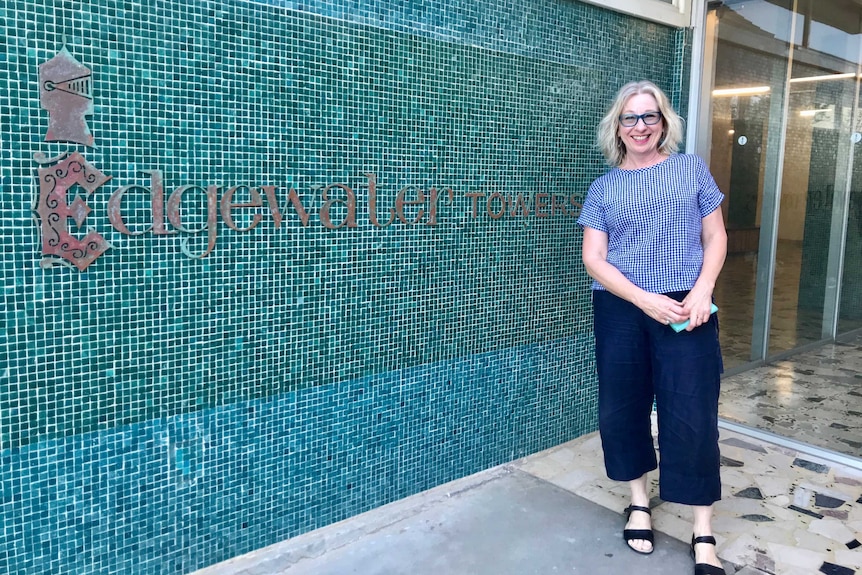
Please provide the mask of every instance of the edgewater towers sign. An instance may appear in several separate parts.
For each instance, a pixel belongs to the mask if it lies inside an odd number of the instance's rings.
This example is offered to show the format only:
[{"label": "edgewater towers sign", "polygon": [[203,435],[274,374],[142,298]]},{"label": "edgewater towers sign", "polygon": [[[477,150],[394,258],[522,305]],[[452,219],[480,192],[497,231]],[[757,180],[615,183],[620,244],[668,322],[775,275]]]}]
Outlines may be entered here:
[{"label": "edgewater towers sign", "polygon": [[[342,183],[315,186],[319,202],[316,210],[291,187],[285,194],[272,185],[237,185],[233,186],[182,184],[166,198],[161,169],[148,170],[150,186],[131,184],[118,187],[107,200],[108,218],[113,229],[127,237],[149,233],[160,235],[206,235],[206,245],[200,253],[192,254],[187,236],[182,239],[179,247],[187,257],[199,259],[208,256],[216,246],[219,213],[225,225],[235,232],[250,232],[264,219],[260,209],[265,207],[275,229],[279,228],[284,218],[279,201],[285,197],[303,226],[308,226],[311,212],[316,211],[320,222],[326,229],[356,228],[358,201],[355,189]],[[90,230],[81,238],[73,234],[68,222],[73,219],[79,231],[94,208],[86,200],[113,178],[96,169],[80,152],[67,152],[50,159],[40,152],[34,156],[39,165],[39,193],[34,209],[41,221],[42,255],[41,266],[71,265],[83,272],[99,257],[112,247],[98,231]],[[76,143],[92,147],[95,141],[85,117],[93,114],[93,74],[64,47],[55,57],[40,66],[40,102],[50,115],[46,141]],[[515,193],[474,191],[463,193],[471,202],[470,218],[476,218],[483,214],[495,221],[503,217],[519,218],[578,217],[581,193],[540,191]],[[455,193],[452,188],[430,189],[408,186],[397,192],[393,207],[386,209],[382,224],[378,211],[378,175],[366,172],[364,205],[369,224],[379,228],[395,224],[437,226],[441,199],[451,207]],[[142,193],[149,197],[149,212],[145,222],[130,222],[123,210],[123,197],[133,193]],[[196,228],[183,219],[184,198],[195,196],[206,216]],[[236,223],[235,212],[242,210],[250,219],[246,225]],[[78,188],[85,190],[85,199],[76,193]],[[236,201],[239,196],[245,197],[247,201]]]}]

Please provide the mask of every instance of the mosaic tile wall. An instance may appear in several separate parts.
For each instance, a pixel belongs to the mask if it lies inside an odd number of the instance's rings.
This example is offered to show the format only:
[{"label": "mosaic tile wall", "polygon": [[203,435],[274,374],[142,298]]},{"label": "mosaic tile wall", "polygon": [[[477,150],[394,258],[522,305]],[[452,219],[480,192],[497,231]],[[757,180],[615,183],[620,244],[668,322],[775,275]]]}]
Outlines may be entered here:
[{"label": "mosaic tile wall", "polygon": [[[0,573],[183,573],[327,524],[464,475],[561,443],[596,428],[588,281],[579,262],[580,236],[574,218],[588,183],[605,169],[591,142],[594,127],[617,86],[630,79],[653,78],[679,103],[685,95],[691,35],[575,2],[545,0],[525,6],[488,2],[172,2],[0,0],[0,118],[2,124],[0,216],[5,242],[0,340]],[[75,151],[110,180],[88,194],[81,185],[69,190],[69,231],[79,239],[92,230],[110,244],[88,267],[40,266],[45,219],[33,216],[40,192],[38,154],[54,158]],[[63,49],[91,71],[93,147],[44,140],[56,117],[40,107],[39,68]],[[164,189],[165,213],[156,218],[153,206],[158,188]]]}]

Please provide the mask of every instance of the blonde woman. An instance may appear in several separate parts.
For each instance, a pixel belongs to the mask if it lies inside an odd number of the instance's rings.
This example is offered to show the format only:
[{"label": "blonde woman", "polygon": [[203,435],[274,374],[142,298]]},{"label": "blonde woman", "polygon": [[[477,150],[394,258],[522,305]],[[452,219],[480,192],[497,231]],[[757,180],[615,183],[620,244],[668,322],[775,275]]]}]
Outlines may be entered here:
[{"label": "blonde woman", "polygon": [[[599,386],[599,423],[607,474],[611,479],[628,482],[632,495],[623,536],[630,548],[644,555],[654,551],[646,473],[659,467],[660,497],[664,500],[692,506],[693,517],[692,551],[696,575],[724,575],[712,535],[712,506],[721,496],[717,420],[719,385],[722,366],[716,315],[712,313],[713,287],[725,260],[727,239],[720,207],[724,198],[704,162],[697,156],[676,153],[682,137],[682,122],[661,90],[650,81],[632,82],[622,87],[598,128],[598,144],[612,169],[592,183],[578,221],[584,230],[582,259],[593,282],[594,325]],[[650,415],[654,401],[658,412],[660,462],[656,457],[651,434]],[[688,321],[687,327],[678,333],[671,324]]]}]

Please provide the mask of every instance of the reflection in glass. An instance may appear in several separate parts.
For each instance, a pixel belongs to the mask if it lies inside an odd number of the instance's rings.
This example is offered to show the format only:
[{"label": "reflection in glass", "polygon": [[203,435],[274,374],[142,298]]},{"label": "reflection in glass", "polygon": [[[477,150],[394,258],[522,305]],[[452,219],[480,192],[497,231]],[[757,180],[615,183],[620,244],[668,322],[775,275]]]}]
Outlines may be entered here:
[{"label": "reflection in glass", "polygon": [[[775,118],[771,118],[775,86],[781,88],[787,67],[788,43],[781,38],[789,38],[791,27],[791,11],[770,2],[727,3],[715,11],[710,19],[717,33],[712,102],[712,132],[710,158],[711,170],[726,198],[723,208],[728,235],[728,256],[715,291],[716,302],[721,310],[721,340],[726,367],[748,363],[752,358],[756,290],[765,178],[767,144],[771,129],[776,129]],[[754,48],[768,46],[768,50]]]},{"label": "reflection in glass", "polygon": [[773,296],[772,321],[770,333],[770,353],[776,353],[824,339],[824,317],[831,258],[841,257],[836,250],[840,237],[833,228],[835,202],[841,202],[846,184],[846,168],[849,164],[849,117],[855,92],[856,74],[847,77],[840,69],[824,75],[825,69],[794,60],[791,80],[783,174],[778,245],[775,276],[783,275],[783,282],[776,281]]},{"label": "reflection in glass", "polygon": [[860,120],[859,110],[861,102],[857,102],[857,113],[850,137],[853,148],[852,174],[848,205],[849,209],[843,264],[843,273],[841,285],[838,322],[838,335],[862,328],[862,120]]},{"label": "reflection in glass", "polygon": [[[798,292],[795,308],[791,297],[783,296],[783,308],[777,305],[780,297],[777,281],[773,297],[772,323],[783,320],[796,325],[795,337],[786,331],[772,330],[770,334],[770,352],[775,353],[834,336],[835,309],[837,297],[839,332],[843,317],[851,317],[862,299],[862,292],[854,289],[852,279],[859,267],[859,250],[852,251],[854,214],[847,212],[849,191],[852,206],[852,180],[859,164],[855,162],[852,137],[859,78],[860,31],[859,26],[862,9],[843,3],[832,2],[810,3],[805,2],[799,46],[795,49],[789,86],[790,93],[779,227],[779,245],[777,266],[783,261],[788,261],[791,276],[798,272]],[[844,277],[840,292],[835,292],[843,267]]]},{"label": "reflection in glass", "polygon": [[[812,2],[799,0],[797,13],[792,12],[793,2],[779,0],[742,2],[730,0],[709,14],[715,33],[715,53],[710,166],[727,199],[723,207],[728,233],[728,259],[714,294],[722,311],[722,344],[728,368],[772,355],[833,337],[838,283],[840,287],[837,316],[839,334],[862,327],[862,179],[853,133],[862,131],[857,112],[861,7],[836,0]],[[774,255],[769,241],[775,231],[774,269],[761,260]],[[771,277],[772,292],[759,292]],[[768,333],[758,331],[768,320]],[[849,217],[843,206],[849,204]]]}]

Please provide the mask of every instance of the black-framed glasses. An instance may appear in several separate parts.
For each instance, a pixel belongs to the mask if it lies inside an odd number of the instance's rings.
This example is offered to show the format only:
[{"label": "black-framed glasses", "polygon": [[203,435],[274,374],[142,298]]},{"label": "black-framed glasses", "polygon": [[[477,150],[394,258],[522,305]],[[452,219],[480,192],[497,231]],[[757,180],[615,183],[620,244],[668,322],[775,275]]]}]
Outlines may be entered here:
[{"label": "black-framed glasses", "polygon": [[618,119],[622,127],[633,127],[637,125],[638,121],[643,120],[643,123],[648,126],[658,124],[662,118],[661,112],[648,112],[640,115],[634,114],[621,114]]}]

